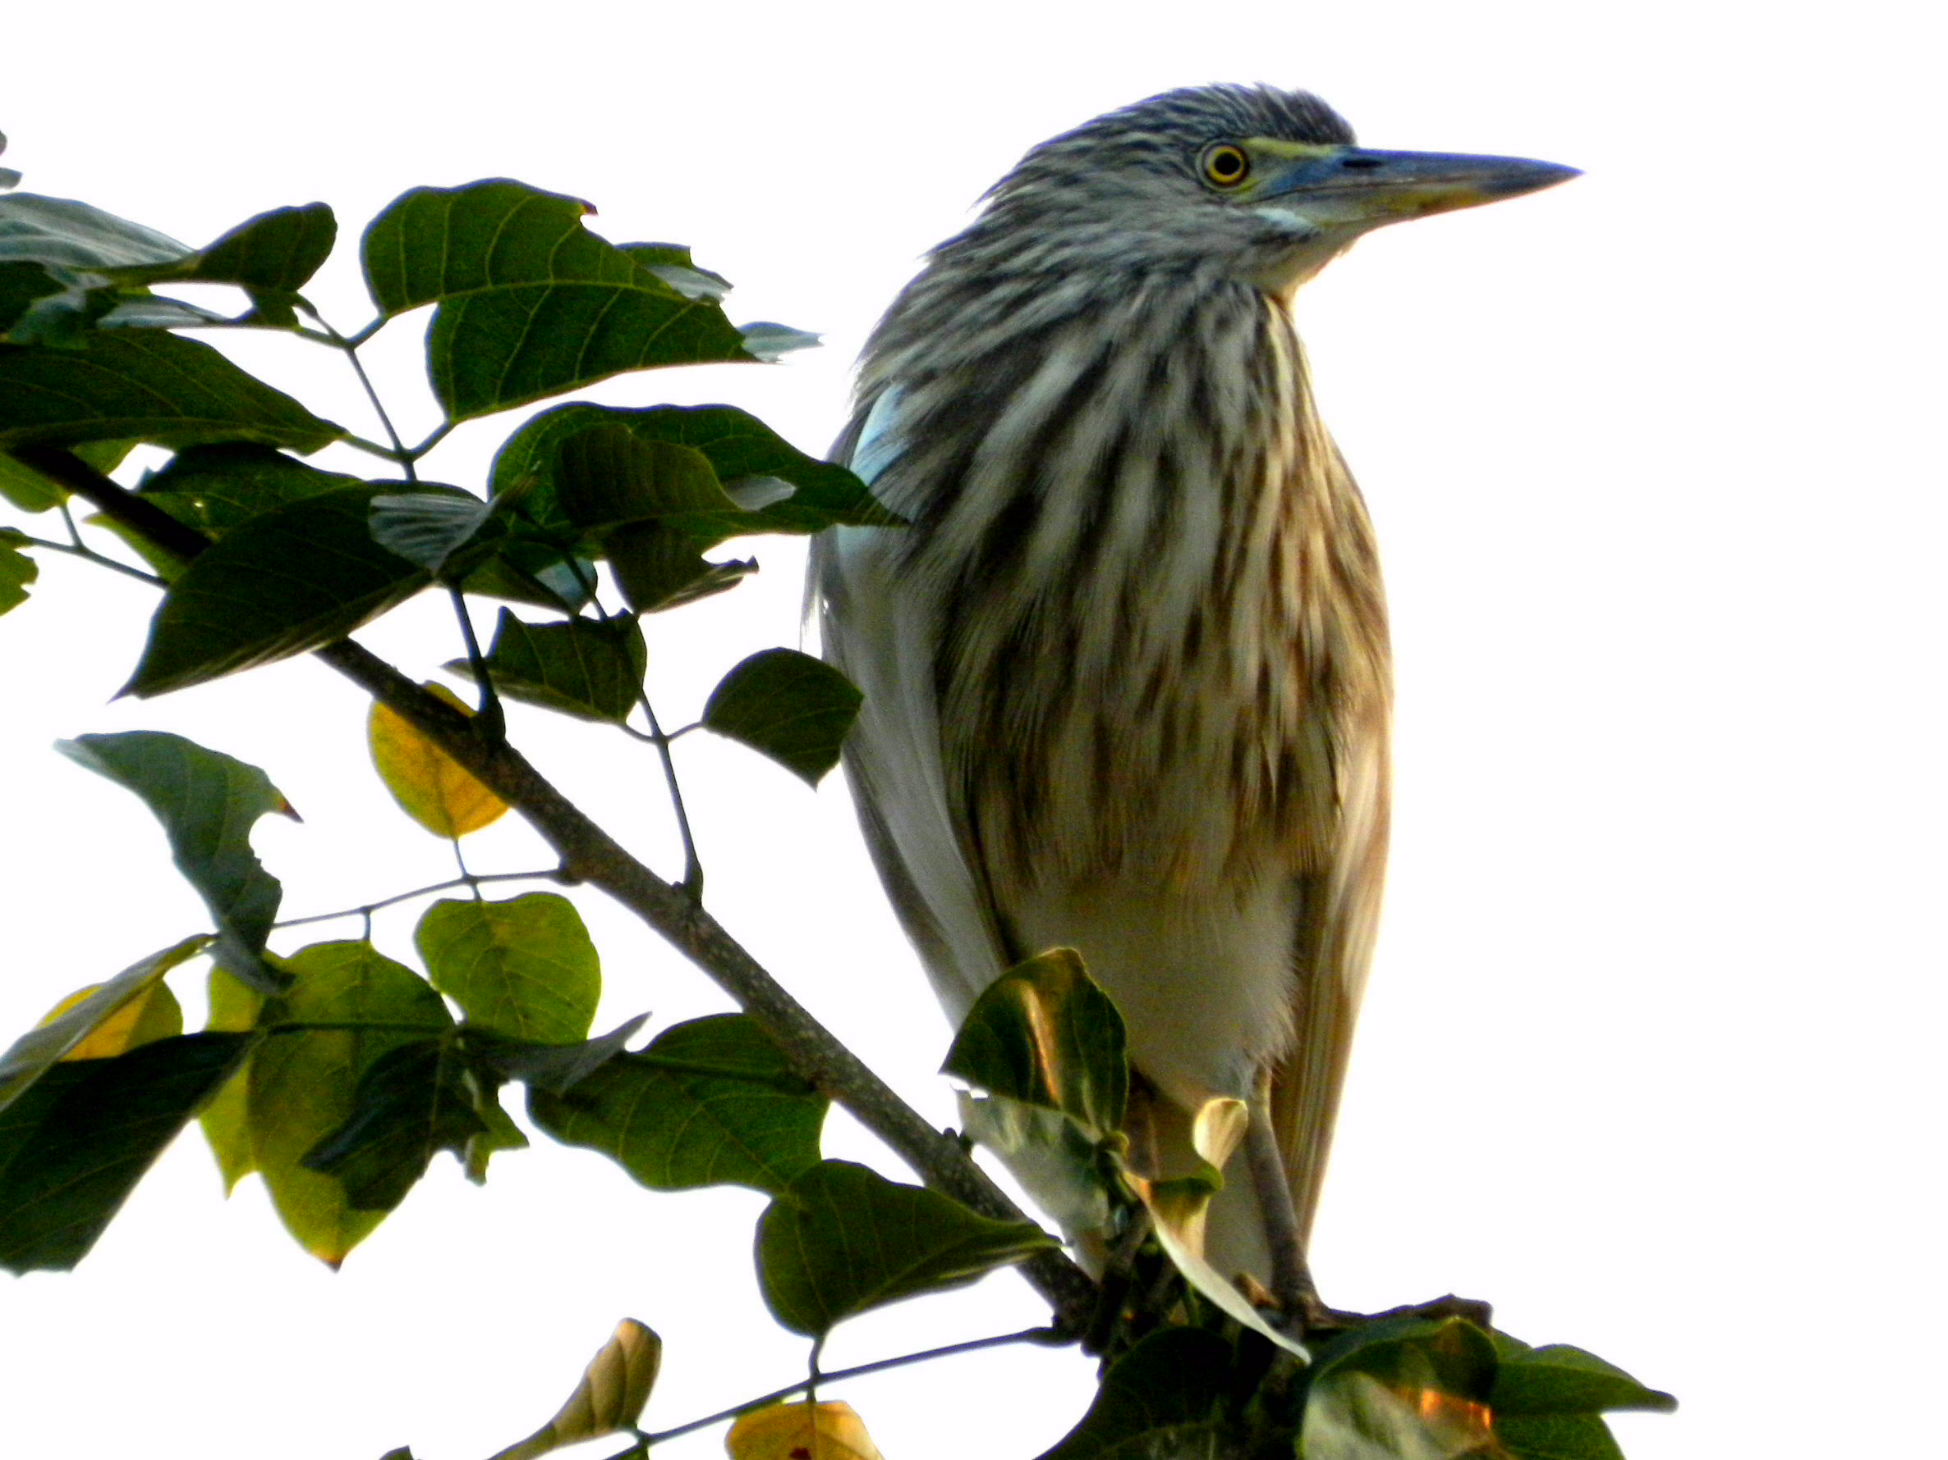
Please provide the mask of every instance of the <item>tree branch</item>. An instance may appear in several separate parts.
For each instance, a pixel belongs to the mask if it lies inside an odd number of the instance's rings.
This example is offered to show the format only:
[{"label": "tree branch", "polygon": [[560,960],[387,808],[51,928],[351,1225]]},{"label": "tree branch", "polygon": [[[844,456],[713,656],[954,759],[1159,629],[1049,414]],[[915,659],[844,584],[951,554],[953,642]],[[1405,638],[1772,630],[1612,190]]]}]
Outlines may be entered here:
[{"label": "tree branch", "polygon": [[[749,954],[715,918],[678,887],[661,879],[575,806],[507,742],[488,738],[473,720],[439,700],[385,661],[348,639],[317,649],[318,657],[402,716],[517,810],[556,851],[568,876],[606,891],[704,970],[759,1024],[797,1074],[842,1105],[910,1164],[928,1185],[990,1218],[1028,1220],[953,1137],[933,1127],[829,1031]],[[17,457],[81,496],[102,512],[182,558],[193,558],[209,546],[210,540],[60,448],[18,448]],[[1024,1275],[1054,1308],[1063,1332],[1080,1333],[1087,1325],[1097,1300],[1095,1283],[1061,1252],[1043,1252],[1023,1263]]]}]

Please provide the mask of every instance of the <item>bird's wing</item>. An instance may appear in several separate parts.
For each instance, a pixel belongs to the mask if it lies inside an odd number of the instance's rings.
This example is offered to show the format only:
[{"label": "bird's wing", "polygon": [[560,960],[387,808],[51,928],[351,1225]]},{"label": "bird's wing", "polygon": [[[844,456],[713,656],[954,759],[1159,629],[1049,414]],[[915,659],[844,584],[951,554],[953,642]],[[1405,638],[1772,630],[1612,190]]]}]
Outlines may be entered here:
[{"label": "bird's wing", "polygon": [[[841,528],[821,535],[814,545],[813,580],[822,604],[821,627],[825,655],[865,694],[859,720],[847,740],[844,762],[866,840],[897,912],[951,1017],[957,1021],[1005,964],[991,909],[963,848],[947,792],[934,681],[934,657],[941,628],[938,598],[926,584],[898,571],[903,528]],[[899,433],[899,389],[890,387],[863,405],[833,450],[897,512],[909,511],[888,473],[904,449]]]}]

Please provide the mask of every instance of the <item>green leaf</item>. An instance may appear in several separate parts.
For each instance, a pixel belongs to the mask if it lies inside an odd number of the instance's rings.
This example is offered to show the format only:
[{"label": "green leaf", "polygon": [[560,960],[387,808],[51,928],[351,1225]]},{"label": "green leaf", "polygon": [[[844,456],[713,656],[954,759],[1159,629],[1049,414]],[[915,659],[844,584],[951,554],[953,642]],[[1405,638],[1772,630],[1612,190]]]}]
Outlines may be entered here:
[{"label": "green leaf", "polygon": [[[35,262],[0,259],[0,339],[6,339],[16,324],[38,301],[63,293],[64,285],[43,266]],[[0,207],[6,200],[0,198]]]},{"label": "green leaf", "polygon": [[1399,1318],[1359,1326],[1317,1349],[1307,1401],[1300,1450],[1301,1460],[1442,1460],[1484,1452],[1492,1446],[1491,1413],[1486,1402],[1496,1378],[1497,1354],[1487,1333],[1460,1319]]},{"label": "green leaf", "polygon": [[263,992],[276,992],[286,981],[264,964],[261,954],[281,899],[281,884],[263,868],[248,840],[255,822],[265,814],[297,815],[262,770],[171,733],[141,731],[102,735],[83,735],[56,747],[80,764],[119,783],[140,796],[164,825],[176,866],[198,891],[216,922],[219,961]]},{"label": "green leaf", "polygon": [[[876,502],[861,480],[845,468],[800,452],[750,413],[725,405],[628,409],[573,402],[536,415],[502,447],[494,463],[491,488],[496,497],[527,486],[533,493],[523,504],[542,523],[566,530],[573,521],[559,499],[562,443],[595,427],[619,427],[640,443],[659,443],[693,449],[707,460],[730,500],[691,504],[693,517],[671,520],[692,530],[699,551],[726,537],[759,533],[811,533],[833,525],[898,525],[903,520]],[[755,505],[745,489],[764,482],[782,483],[790,492]],[[654,506],[642,516],[660,515]]]},{"label": "green leaf", "polygon": [[1068,1114],[1099,1139],[1121,1128],[1127,1096],[1128,1064],[1124,1022],[1110,998],[1088,975],[1076,950],[1058,947],[1014,966],[984,991],[960,1027],[942,1071],[988,1093]]},{"label": "green leaf", "polygon": [[15,260],[92,271],[113,267],[129,267],[175,263],[193,254],[187,246],[156,231],[78,201],[28,193],[14,193],[0,199],[0,261]]},{"label": "green leaf", "polygon": [[64,1002],[55,1014],[15,1041],[0,1058],[0,1112],[19,1098],[26,1090],[122,1010],[154,987],[168,971],[204,950],[209,938],[200,934],[143,959],[92,989],[79,1001]]},{"label": "green leaf", "polygon": [[206,536],[217,538],[259,515],[318,495],[363,485],[357,477],[319,470],[279,450],[261,444],[234,442],[190,447],[175,454],[161,469],[146,474],[136,490],[139,494]]},{"label": "green leaf", "polygon": [[294,399],[254,379],[210,346],[160,330],[91,335],[85,349],[63,350],[0,345],[0,451],[33,444],[70,445],[82,442],[129,439],[176,447],[211,441],[243,440],[313,452],[345,435],[343,428],[315,416]]},{"label": "green leaf", "polygon": [[648,1014],[636,1015],[605,1035],[570,1045],[538,1043],[513,1039],[470,1025],[464,1031],[470,1053],[478,1065],[500,1079],[518,1080],[555,1096],[563,1093],[605,1064],[624,1053],[627,1044],[647,1020]]},{"label": "green leaf", "polygon": [[582,227],[587,204],[506,180],[488,180],[452,189],[415,188],[394,202],[369,226],[363,244],[364,267],[372,296],[385,317],[428,303],[437,305],[428,340],[429,376],[449,419],[459,421],[547,397],[625,371],[656,366],[753,359],[714,300],[688,298],[626,252]]},{"label": "green leaf", "polygon": [[26,587],[37,579],[39,568],[35,560],[25,554],[16,543],[0,538],[0,615],[25,602],[29,595]]},{"label": "green leaf", "polygon": [[266,1005],[260,1025],[267,1035],[250,1061],[247,1100],[252,1157],[288,1230],[308,1251],[334,1267],[380,1223],[383,1213],[356,1210],[339,1180],[305,1167],[304,1158],[322,1141],[341,1129],[356,1111],[359,1086],[366,1072],[392,1049],[450,1031],[452,1019],[438,994],[420,977],[361,942],[336,942],[310,946],[282,962],[293,979],[288,993]]},{"label": "green leaf", "polygon": [[[247,1061],[221,1088],[200,1114],[199,1124],[218,1164],[226,1195],[233,1191],[238,1181],[255,1169],[248,1126]],[[209,1032],[247,1032],[255,1027],[265,997],[217,965],[209,975]]]},{"label": "green leaf", "polygon": [[1151,1333],[1111,1364],[1088,1411],[1069,1433],[1038,1460],[1150,1460],[1159,1456],[1222,1456],[1246,1453],[1236,1447],[1224,1400],[1232,1386],[1233,1354],[1230,1344],[1206,1329],[1168,1326]]},{"label": "green leaf", "polygon": [[727,296],[733,286],[721,275],[696,265],[689,248],[682,245],[658,243],[628,243],[616,246],[649,271],[687,297],[720,300]]},{"label": "green leaf", "polygon": [[336,238],[336,219],[327,204],[314,203],[298,207],[287,207],[260,214],[235,227],[202,250],[171,263],[123,266],[101,270],[124,284],[146,284],[171,281],[233,284],[246,288],[261,322],[282,326],[296,324],[292,307],[298,292],[328,257]]},{"label": "green leaf", "polygon": [[126,691],[148,698],[333,643],[427,585],[430,574],[373,541],[367,522],[370,501],[389,488],[369,484],[310,496],[246,520],[197,557],[171,586],[152,622],[148,646]]},{"label": "green leaf", "polygon": [[824,341],[818,334],[769,321],[748,323],[739,327],[746,352],[764,363],[774,363],[787,354],[821,345]]},{"label": "green leaf", "polygon": [[1014,1177],[1032,1194],[1038,1207],[1066,1231],[1104,1230],[1110,1222],[1112,1201],[1122,1186],[1104,1151],[1102,1139],[1089,1133],[1077,1120],[1059,1111],[998,1096],[983,1098],[962,1091],[959,1104],[962,1131],[968,1138],[1001,1157]]},{"label": "green leaf", "polygon": [[[640,627],[634,619],[599,620],[575,619],[557,623],[529,624],[503,608],[485,664],[494,685],[506,697],[587,719],[621,724],[639,703],[648,654]],[[453,660],[444,667],[471,676],[471,665],[465,660]]]},{"label": "green leaf", "polygon": [[844,740],[858,714],[864,696],[841,673],[814,658],[792,649],[761,650],[730,670],[708,699],[701,720],[706,728],[756,749],[813,785],[837,764]]},{"label": "green leaf", "polygon": [[[455,557],[476,558],[484,553],[484,545],[476,541],[490,525],[498,527],[493,505],[456,488],[420,486],[411,491],[399,491],[372,498],[367,526],[375,543],[440,577],[445,575]],[[457,569],[460,577],[473,565],[470,561]]]},{"label": "green leaf", "polygon": [[1605,1421],[1593,1414],[1537,1414],[1527,1415],[1496,1416],[1494,1430],[1501,1447],[1500,1454],[1511,1460],[1624,1460],[1624,1455]]},{"label": "green leaf", "polygon": [[587,1366],[575,1391],[551,1420],[528,1438],[499,1452],[490,1460],[531,1460],[565,1446],[636,1427],[661,1369],[662,1342],[655,1332],[636,1320],[626,1318]]},{"label": "green leaf", "polygon": [[758,1234],[759,1272],[765,1300],[779,1322],[796,1333],[823,1335],[844,1318],[911,1296],[965,1285],[990,1271],[1057,1247],[1056,1241],[1031,1223],[989,1219],[933,1191],[892,1182],[863,1166],[828,1159],[804,1172],[779,1194],[760,1219]]},{"label": "green leaf", "polygon": [[115,1058],[62,1064],[49,1071],[0,1114],[0,1265],[12,1271],[72,1268],[89,1250],[149,1166],[236,1067],[250,1045],[249,1035],[203,1033],[156,1040]]},{"label": "green leaf", "polygon": [[644,1053],[614,1055],[563,1090],[530,1085],[529,1110],[537,1124],[561,1141],[609,1154],[643,1185],[664,1191],[730,1183],[775,1193],[819,1160],[818,1139],[829,1102],[791,1071],[783,1057],[747,1016],[721,1015],[682,1023],[663,1032]]},{"label": "green leaf", "polygon": [[435,1152],[448,1149],[464,1162],[473,1142],[489,1133],[488,1122],[475,1110],[479,1097],[448,1035],[405,1043],[384,1053],[365,1070],[354,1091],[351,1110],[344,1124],[313,1146],[300,1160],[305,1168],[338,1178],[351,1210],[387,1212],[397,1206],[424,1174]]},{"label": "green leaf", "polygon": [[[66,488],[38,470],[0,450],[0,497],[24,511],[35,513],[51,510],[67,500],[70,494]],[[103,441],[84,443],[72,448],[74,454],[104,473],[112,471],[134,446],[132,442]]]},{"label": "green leaf", "polygon": [[1533,1349],[1498,1333],[1495,1337],[1501,1363],[1490,1401],[1498,1419],[1515,1415],[1586,1413],[1614,1410],[1642,1410],[1669,1412],[1677,1407],[1672,1395],[1648,1388],[1621,1369],[1582,1349],[1560,1344]]},{"label": "green leaf", "polygon": [[505,901],[437,900],[422,916],[414,940],[435,987],[458,1002],[472,1025],[522,1040],[553,1044],[574,1044],[586,1039],[601,992],[600,957],[573,902],[555,893],[533,892]]}]

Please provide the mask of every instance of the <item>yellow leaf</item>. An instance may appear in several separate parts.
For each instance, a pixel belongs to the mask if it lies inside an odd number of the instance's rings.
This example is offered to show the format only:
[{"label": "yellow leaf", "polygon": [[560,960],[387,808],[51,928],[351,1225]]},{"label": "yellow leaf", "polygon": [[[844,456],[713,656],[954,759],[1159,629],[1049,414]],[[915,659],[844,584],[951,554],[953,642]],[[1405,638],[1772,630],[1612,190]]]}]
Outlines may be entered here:
[{"label": "yellow leaf", "polygon": [[840,1402],[778,1404],[747,1413],[734,1424],[725,1441],[730,1460],[884,1460],[859,1417],[849,1405]]},{"label": "yellow leaf", "polygon": [[491,1460],[531,1460],[552,1450],[620,1431],[634,1429],[659,1373],[662,1348],[660,1337],[639,1321],[626,1318],[588,1365],[574,1393],[550,1421],[531,1436],[497,1453]]},{"label": "yellow leaf", "polygon": [[[369,742],[375,766],[390,792],[409,816],[434,834],[456,839],[494,823],[509,809],[507,804],[398,713],[375,701],[368,725]],[[427,684],[429,692],[466,714],[474,713],[443,685]]]},{"label": "yellow leaf", "polygon": [[[113,1058],[149,1042],[182,1033],[183,1019],[180,1004],[164,982],[153,982],[98,1025],[86,1037],[60,1058],[65,1061],[74,1061]],[[41,1023],[49,1024],[94,994],[102,985],[91,985],[65,998]]]},{"label": "yellow leaf", "polygon": [[1157,1182],[1126,1173],[1125,1178],[1150,1213],[1158,1241],[1188,1283],[1233,1318],[1302,1358],[1310,1359],[1307,1348],[1269,1324],[1227,1278],[1204,1257],[1204,1235],[1210,1200],[1223,1185],[1222,1167],[1245,1136],[1249,1121],[1248,1108],[1235,1098],[1215,1098],[1206,1102],[1193,1118],[1192,1143],[1204,1163],[1195,1175]]}]

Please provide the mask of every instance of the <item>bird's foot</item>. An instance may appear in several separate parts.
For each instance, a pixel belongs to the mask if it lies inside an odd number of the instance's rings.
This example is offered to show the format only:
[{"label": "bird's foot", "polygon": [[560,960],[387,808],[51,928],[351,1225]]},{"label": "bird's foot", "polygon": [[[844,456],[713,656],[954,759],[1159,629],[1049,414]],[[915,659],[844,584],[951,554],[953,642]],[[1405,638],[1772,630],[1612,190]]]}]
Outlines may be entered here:
[{"label": "bird's foot", "polygon": [[1349,1330],[1380,1322],[1404,1319],[1440,1320],[1458,1318],[1482,1328],[1491,1327],[1492,1306],[1484,1300],[1467,1299],[1451,1294],[1419,1304],[1403,1306],[1370,1314],[1335,1309],[1325,1305],[1314,1292],[1300,1302],[1296,1311],[1287,1309],[1287,1322],[1295,1318],[1298,1331],[1305,1338],[1330,1337]]}]

